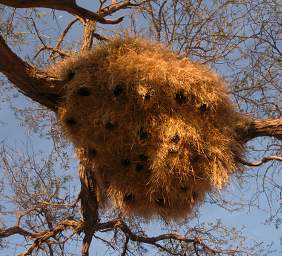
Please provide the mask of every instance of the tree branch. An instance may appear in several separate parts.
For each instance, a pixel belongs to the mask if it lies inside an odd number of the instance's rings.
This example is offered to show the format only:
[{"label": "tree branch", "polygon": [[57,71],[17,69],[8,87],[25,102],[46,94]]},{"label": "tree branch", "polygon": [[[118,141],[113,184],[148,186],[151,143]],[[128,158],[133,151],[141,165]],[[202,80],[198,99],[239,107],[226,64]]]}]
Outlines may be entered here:
[{"label": "tree branch", "polygon": [[111,15],[116,12],[120,10],[125,9],[132,7],[137,7],[147,2],[148,2],[148,0],[142,1],[139,3],[131,3],[131,1],[129,0],[124,1],[119,3],[112,4],[101,9],[98,13],[104,17],[110,15]]},{"label": "tree branch", "polygon": [[282,157],[278,156],[268,156],[263,158],[259,161],[255,162],[249,162],[243,159],[239,159],[241,163],[245,165],[254,167],[259,166],[267,162],[275,160],[278,161],[282,161]]},{"label": "tree branch", "polygon": [[[13,235],[18,234],[33,239],[34,241],[30,247],[23,253],[19,256],[24,256],[31,255],[34,250],[41,247],[44,243],[48,244],[52,238],[55,239],[57,235],[68,229],[71,229],[73,234],[79,234],[83,231],[85,234],[83,241],[82,256],[88,256],[90,244],[95,232],[98,231],[102,232],[116,230],[120,230],[125,235],[126,239],[124,246],[123,254],[125,255],[128,248],[129,240],[154,246],[173,255],[178,255],[176,252],[175,254],[168,248],[162,244],[162,242],[174,240],[180,242],[194,245],[195,252],[198,252],[198,247],[209,255],[214,255],[220,252],[213,249],[207,245],[198,237],[188,238],[179,234],[173,233],[168,233],[150,237],[143,235],[135,234],[123,220],[119,218],[111,220],[107,222],[100,223],[96,221],[89,224],[89,220],[98,220],[94,217],[87,220],[85,216],[84,216],[82,221],[71,219],[66,219],[60,222],[52,229],[36,233],[32,233],[17,226],[12,227],[5,230],[0,230],[0,238],[4,238]],[[91,217],[90,211],[86,213]],[[87,231],[91,230],[91,232]]]},{"label": "tree branch", "polygon": [[96,22],[91,20],[87,20],[84,24],[84,32],[81,47],[81,51],[86,51],[91,49],[92,47],[93,42],[94,32],[96,28]]},{"label": "tree branch", "polygon": [[87,19],[94,20],[103,24],[115,24],[120,23],[123,19],[123,17],[113,20],[109,20],[98,14],[90,11],[77,5],[75,0],[59,0],[61,1],[53,0],[36,0],[38,1],[30,0],[0,0],[0,4],[2,4],[10,7],[19,8],[47,8],[64,11],[68,12],[74,15],[76,15],[82,18]]},{"label": "tree branch", "polygon": [[66,35],[75,23],[79,21],[80,19],[77,17],[68,24],[63,31],[59,37],[57,42],[53,49],[52,48],[52,53],[50,55],[49,59],[54,59],[54,54],[57,53],[62,57],[64,57],[65,52],[60,49],[61,45],[62,44],[64,39]]},{"label": "tree branch", "polygon": [[23,236],[26,237],[36,238],[38,235],[34,233],[32,233],[18,226],[13,226],[15,227],[11,227],[6,229],[0,229],[0,238],[4,238],[14,235],[18,234]]},{"label": "tree branch", "polygon": [[60,98],[64,96],[64,81],[57,78],[51,76],[45,72],[39,70],[25,62],[16,55],[11,50],[7,45],[0,33],[0,72],[4,74],[17,88],[20,91],[28,97],[54,111],[56,111],[58,102],[59,102]]},{"label": "tree branch", "polygon": [[246,142],[257,137],[262,137],[266,136],[273,137],[277,139],[282,140],[282,118],[278,119],[270,119],[254,120],[250,120],[252,121],[246,123],[240,124],[237,130],[238,135],[242,140]]},{"label": "tree branch", "polygon": [[[105,223],[99,223],[97,224],[95,229],[96,231],[109,230],[118,229],[122,231],[126,237],[126,238],[136,242],[148,244],[155,246],[160,249],[170,253],[173,253],[164,246],[157,242],[163,242],[166,240],[173,240],[186,243],[189,244],[193,244],[199,246],[201,246],[205,252],[213,253],[210,255],[215,255],[216,251],[208,246],[199,239],[197,237],[193,238],[188,238],[184,236],[174,233],[160,234],[162,235],[151,237],[149,237],[135,234],[125,222],[120,219],[115,219]],[[179,254],[174,254],[177,255]]]},{"label": "tree branch", "polygon": [[47,242],[49,239],[53,237],[54,238],[57,234],[66,230],[67,229],[72,229],[74,233],[79,233],[81,230],[82,226],[82,222],[81,222],[74,220],[66,219],[61,222],[55,227],[51,230],[49,231],[43,232],[37,235],[38,238],[35,239],[33,243],[27,250],[27,251],[19,255],[22,256],[26,256],[31,255],[34,249],[39,248],[42,244]]}]

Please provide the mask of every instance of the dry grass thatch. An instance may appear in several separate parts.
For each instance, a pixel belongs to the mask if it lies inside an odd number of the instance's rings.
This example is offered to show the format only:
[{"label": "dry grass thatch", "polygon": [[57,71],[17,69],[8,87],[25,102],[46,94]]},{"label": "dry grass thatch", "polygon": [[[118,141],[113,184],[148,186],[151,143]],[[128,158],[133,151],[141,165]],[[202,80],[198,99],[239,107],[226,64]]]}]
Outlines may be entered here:
[{"label": "dry grass thatch", "polygon": [[239,168],[235,156],[242,155],[242,145],[236,141],[234,129],[239,117],[229,100],[224,82],[213,72],[206,67],[180,58],[170,51],[157,44],[134,38],[114,40],[110,43],[98,47],[93,51],[72,58],[56,65],[52,70],[61,76],[68,78],[67,95],[59,110],[59,117],[66,134],[78,149],[78,158],[88,159],[92,166],[93,173],[98,183],[101,204],[109,198],[123,212],[129,215],[138,215],[148,218],[155,216],[174,219],[188,215],[197,202],[203,200],[205,193],[214,188],[220,188],[226,184],[230,175]]}]

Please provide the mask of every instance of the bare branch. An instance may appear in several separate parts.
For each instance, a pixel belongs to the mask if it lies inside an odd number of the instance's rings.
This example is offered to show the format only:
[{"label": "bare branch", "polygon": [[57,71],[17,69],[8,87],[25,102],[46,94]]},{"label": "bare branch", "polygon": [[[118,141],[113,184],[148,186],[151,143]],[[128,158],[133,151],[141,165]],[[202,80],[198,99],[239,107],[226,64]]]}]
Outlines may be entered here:
[{"label": "bare branch", "polygon": [[[51,53],[49,58],[52,59],[54,57],[54,53],[57,53],[62,57],[68,56],[68,54],[66,54],[64,50],[60,49],[60,47],[66,35],[75,23],[79,21],[80,19],[78,18],[76,18],[70,22],[63,31],[59,37],[57,42],[55,46],[52,50],[52,53]],[[44,49],[40,48],[43,50],[46,50]]]},{"label": "bare branch", "polygon": [[132,7],[136,7],[142,5],[147,2],[148,2],[148,0],[144,1],[142,1],[139,3],[131,3],[131,1],[127,0],[119,3],[115,3],[105,7],[100,10],[99,9],[99,14],[104,17],[110,15],[111,15],[116,12],[120,10],[125,9]]},{"label": "bare branch", "polygon": [[41,71],[25,62],[16,55],[11,50],[7,45],[4,39],[0,33],[0,70],[8,79],[11,82],[24,94],[28,97],[54,111],[56,111],[57,105],[61,98],[64,94],[64,81],[50,75],[45,72]]},{"label": "bare branch", "polygon": [[15,227],[11,227],[6,229],[0,229],[0,238],[4,238],[14,235],[18,234],[23,236],[26,237],[36,238],[38,235],[34,233],[28,232],[30,231],[25,230],[18,226],[13,226]]},{"label": "bare branch", "polygon": [[126,239],[124,245],[123,251],[121,255],[122,256],[126,256],[127,254],[129,239],[130,238],[126,236]]},{"label": "bare branch", "polygon": [[278,161],[282,161],[282,157],[278,156],[268,156],[263,158],[259,161],[255,162],[249,162],[243,159],[240,159],[240,162],[245,165],[254,167],[259,166],[267,162],[275,160]]},{"label": "bare branch", "polygon": [[115,219],[105,223],[101,223],[97,224],[97,226],[96,230],[106,230],[114,228],[117,228],[124,232],[124,234],[130,238],[130,240],[152,244],[163,240],[169,239],[173,239],[190,243],[192,243],[196,240],[192,239],[187,239],[186,237],[176,234],[172,233],[168,234],[164,234],[157,236],[153,237],[139,236],[133,233],[129,227],[120,219]]},{"label": "bare branch", "polygon": [[282,118],[278,119],[274,119],[254,120],[249,121],[251,122],[240,124],[237,130],[238,135],[246,142],[257,137],[267,136],[274,137],[277,139],[282,140]]},{"label": "bare branch", "polygon": [[58,41],[55,47],[55,48],[59,48],[61,45],[66,35],[74,24],[79,21],[79,18],[75,18],[74,20],[69,23],[61,34],[58,39]]},{"label": "bare branch", "polygon": [[115,24],[120,23],[123,19],[123,17],[113,20],[109,20],[98,14],[90,11],[77,5],[75,0],[63,0],[59,1],[55,0],[41,0],[37,1],[29,0],[0,0],[0,4],[16,8],[48,8],[57,10],[66,11],[74,15],[76,15],[82,18],[87,19],[94,20],[103,24]]},{"label": "bare branch", "polygon": [[44,51],[51,51],[50,58],[51,58],[54,56],[52,55],[56,53],[62,58],[70,57],[72,54],[72,52],[69,52],[65,50],[61,49],[60,49],[46,45],[43,45],[37,52],[34,56],[34,59],[37,58],[40,53]]},{"label": "bare branch", "polygon": [[48,241],[51,237],[55,237],[58,233],[62,232],[67,229],[71,229],[75,232],[73,233],[78,233],[81,231],[82,225],[84,223],[75,220],[71,220],[68,219],[64,220],[51,230],[49,231],[43,232],[37,235],[36,234],[37,238],[33,243],[28,249],[27,251],[19,255],[21,256],[25,256],[30,255],[33,251],[35,249],[39,247],[40,247],[40,245]]},{"label": "bare branch", "polygon": [[[85,23],[84,21],[84,31],[81,49],[83,51],[91,49],[93,42],[93,37],[95,37],[99,40],[105,40],[107,39],[103,37],[96,33],[94,33],[96,28],[96,22],[93,20],[88,19]],[[147,1],[143,1],[137,4],[132,3],[128,0],[118,3],[113,3],[108,6],[105,7],[100,9],[97,13],[103,17],[110,15],[120,10],[138,6],[143,4]]]},{"label": "bare branch", "polygon": [[35,58],[37,58],[38,55],[45,50],[51,51],[51,55],[55,53],[59,54],[62,58],[68,57],[72,54],[71,53],[66,51],[62,49],[59,49],[57,46],[53,47],[47,45],[44,41],[40,35],[40,33],[36,25],[36,23],[32,17],[31,19],[30,19],[32,23],[35,30],[36,34],[42,45],[42,46],[38,51],[34,57]]},{"label": "bare branch", "polygon": [[[194,245],[199,246],[206,252],[210,252],[210,255],[213,255],[217,252],[211,248],[204,243],[198,238],[197,237],[193,238],[188,238],[184,236],[174,233],[161,234],[161,235],[153,237],[149,237],[141,235],[138,235],[132,232],[132,231],[126,223],[120,219],[115,219],[105,223],[98,223],[96,226],[95,230],[98,231],[107,230],[118,229],[122,231],[126,237],[128,239],[132,241],[139,242],[151,245],[156,247],[173,255],[173,253],[164,246],[159,243],[159,242],[163,242],[166,240],[172,240],[185,243]],[[174,254],[177,255],[179,254]]]}]

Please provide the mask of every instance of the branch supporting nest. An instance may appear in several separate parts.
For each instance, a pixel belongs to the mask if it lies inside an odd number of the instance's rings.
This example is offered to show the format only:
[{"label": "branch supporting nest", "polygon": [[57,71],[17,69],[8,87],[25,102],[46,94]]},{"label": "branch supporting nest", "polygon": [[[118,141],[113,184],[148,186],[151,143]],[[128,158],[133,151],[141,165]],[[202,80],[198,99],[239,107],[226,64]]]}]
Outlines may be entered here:
[{"label": "branch supporting nest", "polygon": [[245,122],[244,122],[238,126],[237,134],[242,140],[246,142],[257,137],[262,137],[266,136],[273,137],[279,140],[282,140],[282,118],[278,118],[280,119],[271,119],[253,120]]},{"label": "branch supporting nest", "polygon": [[28,97],[54,111],[56,111],[58,103],[61,97],[65,94],[63,85],[66,83],[64,81],[52,76],[49,74],[36,68],[25,62],[16,55],[11,50],[7,45],[4,39],[0,33],[0,72],[4,74],[8,79],[11,82],[18,88],[18,90]]}]

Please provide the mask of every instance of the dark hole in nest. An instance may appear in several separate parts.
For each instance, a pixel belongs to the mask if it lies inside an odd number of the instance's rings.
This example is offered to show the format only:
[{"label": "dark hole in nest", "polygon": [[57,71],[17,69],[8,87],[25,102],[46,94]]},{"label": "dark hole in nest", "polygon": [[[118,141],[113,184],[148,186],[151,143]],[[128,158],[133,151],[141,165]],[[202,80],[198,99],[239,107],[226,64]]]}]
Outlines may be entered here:
[{"label": "dark hole in nest", "polygon": [[143,170],[144,169],[144,165],[140,164],[137,164],[135,168],[136,171],[139,172]]},{"label": "dark hole in nest", "polygon": [[68,119],[67,117],[65,121],[66,123],[69,127],[75,127],[77,125],[77,121],[72,117],[68,117]]},{"label": "dark hole in nest", "polygon": [[157,198],[156,200],[155,198],[155,203],[160,206],[163,207],[165,206],[165,203],[164,198]]},{"label": "dark hole in nest", "polygon": [[196,152],[193,152],[191,156],[190,157],[191,162],[197,162],[201,159],[201,155]]},{"label": "dark hole in nest", "polygon": [[124,90],[123,85],[119,84],[117,85],[116,85],[113,91],[114,96],[116,97],[120,96],[123,92]]},{"label": "dark hole in nest", "polygon": [[150,100],[151,96],[149,93],[146,93],[144,97],[145,102],[146,101]]},{"label": "dark hole in nest", "polygon": [[176,93],[175,98],[176,102],[181,105],[182,104],[186,103],[187,101],[187,97],[185,95],[183,90],[180,90]]},{"label": "dark hole in nest", "polygon": [[70,71],[69,72],[67,76],[68,81],[70,81],[74,78],[75,74],[76,73],[72,70]]},{"label": "dark hole in nest", "polygon": [[87,87],[82,87],[78,89],[77,94],[80,96],[90,96],[91,94],[91,92],[89,88]]},{"label": "dark hole in nest", "polygon": [[207,110],[207,104],[203,103],[205,104],[201,104],[201,107],[200,105],[199,110],[203,113],[205,113]]},{"label": "dark hole in nest", "polygon": [[171,154],[175,154],[178,153],[178,150],[174,148],[171,148],[167,151]]},{"label": "dark hole in nest", "polygon": [[139,157],[140,160],[142,161],[146,161],[150,158],[145,154],[140,154]]},{"label": "dark hole in nest", "polygon": [[105,124],[105,128],[108,130],[110,130],[114,129],[115,125],[110,121]]},{"label": "dark hole in nest", "polygon": [[140,140],[146,140],[147,139],[149,135],[147,131],[144,131],[146,130],[142,127],[141,127],[138,132],[138,136]]},{"label": "dark hole in nest", "polygon": [[131,165],[131,161],[128,159],[125,159],[121,160],[121,165],[125,167],[130,166]]},{"label": "dark hole in nest", "polygon": [[96,149],[92,148],[94,149],[90,149],[89,152],[90,157],[94,157],[98,154],[97,153]]},{"label": "dark hole in nest", "polygon": [[134,195],[131,193],[126,193],[124,196],[123,200],[125,201],[123,202],[129,203],[133,201],[134,199]]},{"label": "dark hole in nest", "polygon": [[188,188],[186,185],[182,185],[181,184],[180,189],[182,192],[187,192]]},{"label": "dark hole in nest", "polygon": [[180,140],[180,136],[177,134],[176,134],[171,138],[171,142],[175,143],[176,145]]}]

